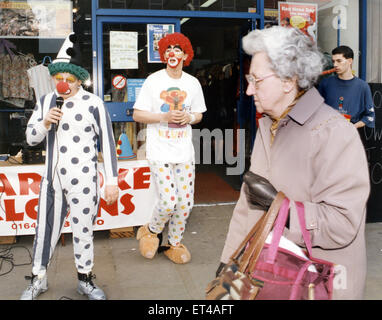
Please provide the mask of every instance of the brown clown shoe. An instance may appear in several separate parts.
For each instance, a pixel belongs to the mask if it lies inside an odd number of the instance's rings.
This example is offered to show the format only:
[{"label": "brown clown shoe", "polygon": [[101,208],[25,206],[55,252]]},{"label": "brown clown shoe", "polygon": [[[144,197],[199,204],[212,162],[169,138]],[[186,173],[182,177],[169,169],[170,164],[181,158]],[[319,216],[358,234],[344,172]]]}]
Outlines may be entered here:
[{"label": "brown clown shoe", "polygon": [[145,225],[140,227],[138,230],[136,238],[139,240],[139,248],[141,255],[145,257],[145,258],[152,259],[155,255],[159,246],[160,241],[157,234],[151,232],[148,227],[148,224]]},{"label": "brown clown shoe", "polygon": [[187,248],[182,244],[175,246],[168,244],[164,250],[164,254],[172,261],[175,263],[179,264],[183,264],[188,263],[191,259],[191,255]]}]

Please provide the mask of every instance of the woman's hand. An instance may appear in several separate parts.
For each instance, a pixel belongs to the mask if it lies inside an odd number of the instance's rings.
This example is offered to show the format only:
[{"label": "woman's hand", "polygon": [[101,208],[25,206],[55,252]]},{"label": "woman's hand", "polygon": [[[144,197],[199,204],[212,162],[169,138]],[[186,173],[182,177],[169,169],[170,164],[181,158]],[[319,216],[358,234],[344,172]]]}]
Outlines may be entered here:
[{"label": "woman's hand", "polygon": [[217,277],[218,277],[223,269],[226,265],[225,263],[221,262],[218,267],[215,274],[216,276]]},{"label": "woman's hand", "polygon": [[247,171],[244,176],[243,179],[246,185],[245,184],[244,190],[247,196],[247,200],[250,204],[255,206],[260,209],[267,211],[275,198],[277,194],[276,190],[270,182],[266,179],[250,171]]}]

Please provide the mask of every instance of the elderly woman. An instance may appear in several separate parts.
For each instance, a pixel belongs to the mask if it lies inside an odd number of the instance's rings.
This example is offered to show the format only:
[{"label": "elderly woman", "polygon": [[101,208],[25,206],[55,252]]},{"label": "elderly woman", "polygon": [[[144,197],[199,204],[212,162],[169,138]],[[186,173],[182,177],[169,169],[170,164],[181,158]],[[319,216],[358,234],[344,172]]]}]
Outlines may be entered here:
[{"label": "elderly woman", "polygon": [[[306,227],[311,236],[314,257],[323,259],[339,265],[336,269],[342,271],[335,277],[333,299],[360,299],[363,295],[366,272],[366,257],[364,236],[366,204],[370,190],[368,168],[365,152],[357,131],[342,115],[324,103],[324,100],[313,86],[322,70],[322,56],[309,38],[293,28],[273,27],[268,29],[253,31],[243,38],[243,49],[252,56],[249,74],[245,76],[248,81],[247,94],[253,96],[256,107],[264,116],[260,121],[251,158],[250,174],[246,173],[239,200],[234,210],[222,255],[218,273],[253,226],[268,208],[276,192],[281,190],[292,201],[289,216],[289,226],[284,235],[300,246],[304,246],[294,201],[304,202]],[[256,209],[251,205],[258,205]]]}]

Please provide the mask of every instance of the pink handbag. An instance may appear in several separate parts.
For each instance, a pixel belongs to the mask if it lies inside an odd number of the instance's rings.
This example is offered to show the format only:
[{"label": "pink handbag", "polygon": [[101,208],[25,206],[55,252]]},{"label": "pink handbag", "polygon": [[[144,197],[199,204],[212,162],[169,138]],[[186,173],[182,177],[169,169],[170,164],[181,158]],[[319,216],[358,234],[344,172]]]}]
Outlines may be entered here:
[{"label": "pink handbag", "polygon": [[[312,257],[312,246],[309,234],[305,226],[304,205],[300,202],[296,202],[299,223],[307,250],[306,255],[294,244],[288,240],[281,238],[283,233],[288,215],[290,201],[285,196],[282,192],[279,192],[269,209],[258,221],[239,246],[231,257],[229,262],[215,279],[209,283],[206,289],[206,300],[303,300],[327,300],[332,298],[334,271],[334,265],[329,262]],[[290,250],[280,246],[280,239],[292,245]],[[272,239],[268,245],[266,240],[273,226]],[[292,248],[297,247],[297,251]]]},{"label": "pink handbag", "polygon": [[305,258],[287,249],[281,248],[279,245],[282,234],[284,230],[288,215],[290,201],[285,196],[274,225],[272,239],[270,244],[264,244],[263,248],[257,258],[253,257],[255,261],[250,261],[247,272],[251,275],[253,279],[263,282],[262,288],[258,292],[255,300],[327,300],[332,298],[334,271],[334,264],[330,262],[312,257],[312,246],[309,234],[305,226],[305,215],[303,202],[295,202],[297,210],[299,223],[307,251]]}]

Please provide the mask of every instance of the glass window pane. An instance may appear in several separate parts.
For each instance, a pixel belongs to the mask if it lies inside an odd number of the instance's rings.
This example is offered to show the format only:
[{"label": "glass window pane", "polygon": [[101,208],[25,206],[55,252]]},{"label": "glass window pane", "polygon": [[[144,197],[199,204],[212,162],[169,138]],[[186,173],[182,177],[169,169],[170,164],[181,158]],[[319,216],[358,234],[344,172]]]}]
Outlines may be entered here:
[{"label": "glass window pane", "polygon": [[[100,8],[127,9],[138,9],[161,10],[183,10],[198,11],[196,10],[205,11],[221,11],[244,12],[248,12],[249,8],[256,8],[256,0],[186,0],[182,1],[178,0],[100,0],[99,3]],[[265,4],[267,8],[277,8],[277,0],[266,0]]]}]

